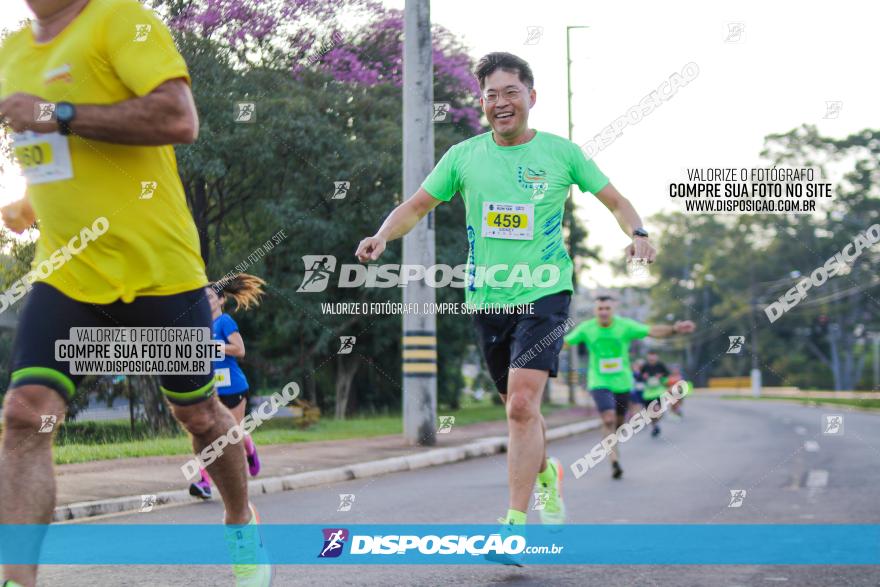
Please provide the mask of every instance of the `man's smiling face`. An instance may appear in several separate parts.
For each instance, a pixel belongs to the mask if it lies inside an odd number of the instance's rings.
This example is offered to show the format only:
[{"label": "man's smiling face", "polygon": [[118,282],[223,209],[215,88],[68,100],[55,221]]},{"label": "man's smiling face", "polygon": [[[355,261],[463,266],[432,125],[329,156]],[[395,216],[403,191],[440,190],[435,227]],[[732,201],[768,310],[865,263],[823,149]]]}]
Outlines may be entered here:
[{"label": "man's smiling face", "polygon": [[528,116],[530,108],[535,104],[536,95],[535,90],[524,85],[517,73],[498,69],[485,78],[484,86],[482,90],[481,104],[488,121],[494,132],[505,139],[514,139],[528,130]]}]

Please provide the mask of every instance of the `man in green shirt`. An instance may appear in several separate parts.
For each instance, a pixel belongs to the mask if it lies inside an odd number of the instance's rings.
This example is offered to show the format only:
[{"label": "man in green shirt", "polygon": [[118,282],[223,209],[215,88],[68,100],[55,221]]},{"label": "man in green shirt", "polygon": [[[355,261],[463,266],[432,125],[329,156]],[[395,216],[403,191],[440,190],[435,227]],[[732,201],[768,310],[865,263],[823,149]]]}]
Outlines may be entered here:
[{"label": "man in green shirt", "polygon": [[[630,394],[634,386],[634,378],[629,359],[630,341],[650,336],[656,338],[693,332],[696,326],[690,321],[679,321],[672,325],[647,325],[628,318],[614,315],[615,303],[611,296],[601,295],[595,299],[595,318],[580,323],[564,337],[565,345],[585,344],[589,353],[588,387],[602,419],[604,438],[623,425],[629,404]],[[619,450],[615,444],[610,455],[614,479],[622,478],[622,469],[619,463]]]},{"label": "man in green shirt", "polygon": [[[644,388],[637,401],[647,408],[653,400],[660,398],[667,390],[670,372],[663,362],[659,360],[659,354],[655,351],[648,351],[646,360],[634,373],[636,380],[642,382]],[[661,433],[659,422],[663,415],[661,411],[656,417],[651,419],[652,437],[657,437]]]},{"label": "man in green shirt", "polygon": [[[508,53],[490,53],[479,60],[475,71],[481,90],[481,105],[492,130],[457,144],[446,153],[415,194],[392,211],[375,235],[360,241],[356,254],[361,262],[377,261],[390,240],[401,238],[435,207],[460,193],[464,199],[469,250],[465,286],[466,302],[475,310],[474,324],[486,364],[506,405],[510,438],[508,447],[509,509],[504,524],[524,524],[529,501],[537,477],[543,523],[562,524],[565,513],[560,490],[562,469],[557,460],[545,457],[544,421],[540,412],[541,397],[548,377],[556,375],[563,334],[568,327],[568,309],[572,287],[572,262],[563,242],[563,209],[571,184],[594,194],[613,213],[623,231],[634,238],[627,256],[653,261],[655,255],[636,211],[574,143],[554,135],[528,128],[528,116],[537,99],[532,72],[526,61]],[[499,304],[516,308],[512,313],[491,312],[485,308]]]}]

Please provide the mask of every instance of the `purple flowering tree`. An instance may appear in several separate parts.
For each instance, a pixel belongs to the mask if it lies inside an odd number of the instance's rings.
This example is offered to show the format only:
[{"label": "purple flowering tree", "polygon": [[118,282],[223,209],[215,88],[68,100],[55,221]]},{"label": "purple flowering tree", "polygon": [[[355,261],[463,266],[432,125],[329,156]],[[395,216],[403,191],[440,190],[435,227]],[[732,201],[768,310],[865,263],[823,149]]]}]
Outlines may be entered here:
[{"label": "purple flowering tree", "polygon": [[[323,315],[320,303],[340,301],[399,301],[400,292],[359,287],[357,291],[329,287],[321,296],[294,296],[304,274],[300,256],[317,250],[344,259],[351,256],[353,243],[375,229],[382,216],[408,194],[401,194],[402,14],[376,2],[297,0],[154,0],[155,7],[176,32],[193,77],[193,87],[202,123],[199,142],[177,149],[180,174],[202,241],[202,252],[212,276],[225,274],[258,245],[246,235],[273,234],[283,226],[289,235],[282,245],[290,254],[268,254],[255,270],[277,291],[290,292],[297,318],[286,322],[277,318],[292,313],[287,296],[273,296],[265,301],[264,311],[241,316],[243,328],[258,334],[249,346],[255,386],[280,384],[298,376],[303,382],[306,398],[326,409],[335,403],[341,413],[399,405],[399,317],[387,317],[364,323],[360,317]],[[471,74],[472,58],[448,30],[434,25],[433,42],[435,101],[450,103],[446,123],[434,128],[438,154],[480,131],[477,84]],[[439,326],[445,345],[439,350],[443,370],[438,379],[438,401],[453,406],[463,385],[460,367],[470,342],[467,317],[451,317]],[[460,197],[437,210],[436,222],[451,229],[437,232],[437,262],[452,265],[461,264],[467,243]],[[345,368],[325,358],[336,353],[339,335],[370,331],[361,343],[364,361]],[[236,101],[255,103],[256,124],[234,123],[231,109]],[[330,198],[335,180],[351,180],[351,190],[343,206]],[[450,288],[438,292],[438,302],[460,301],[461,291]],[[400,262],[400,244],[394,243],[385,254],[386,263]]]},{"label": "purple flowering tree", "polygon": [[[203,0],[185,4],[168,1],[158,8],[166,10],[172,27],[220,42],[228,47],[240,63],[255,66],[288,68],[295,77],[305,75],[308,70],[326,73],[336,81],[370,87],[382,84],[402,85],[403,13],[398,10],[387,9],[381,3],[370,0],[341,0],[330,2],[323,0]],[[471,73],[473,63],[465,48],[448,29],[435,24],[432,29],[435,90],[435,101],[450,103],[449,114],[454,124],[464,126],[471,132],[480,131],[480,115],[477,103],[479,88]]]}]

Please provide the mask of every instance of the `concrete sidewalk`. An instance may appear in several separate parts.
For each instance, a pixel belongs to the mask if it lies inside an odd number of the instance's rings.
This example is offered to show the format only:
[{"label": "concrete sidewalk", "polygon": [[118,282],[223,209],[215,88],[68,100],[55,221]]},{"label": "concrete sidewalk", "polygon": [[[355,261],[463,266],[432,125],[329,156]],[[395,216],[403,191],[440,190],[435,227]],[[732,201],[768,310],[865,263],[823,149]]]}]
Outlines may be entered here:
[{"label": "concrete sidewalk", "polygon": [[[506,449],[507,426],[505,420],[453,427],[449,433],[437,435],[438,443],[433,447],[415,447],[406,445],[400,435],[361,439],[300,443],[258,447],[263,471],[250,484],[251,493],[267,493],[445,463],[501,452]],[[184,478],[180,468],[188,456],[148,457],[99,461],[56,466],[57,495],[56,521],[77,519],[92,516],[140,509],[142,496],[152,495],[157,505],[186,502],[196,499],[187,495],[188,483]],[[562,437],[598,427],[595,409],[578,407],[563,409],[546,416],[549,438]]]}]

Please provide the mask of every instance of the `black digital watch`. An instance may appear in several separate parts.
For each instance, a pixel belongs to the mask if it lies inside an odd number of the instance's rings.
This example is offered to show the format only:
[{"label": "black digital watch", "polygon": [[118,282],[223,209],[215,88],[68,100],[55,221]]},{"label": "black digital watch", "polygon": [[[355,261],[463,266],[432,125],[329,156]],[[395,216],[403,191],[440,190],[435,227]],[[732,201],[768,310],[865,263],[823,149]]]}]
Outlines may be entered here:
[{"label": "black digital watch", "polygon": [[55,109],[55,113],[59,128],[59,133],[64,136],[67,136],[71,134],[70,124],[76,116],[76,109],[74,105],[68,102],[58,102]]}]

